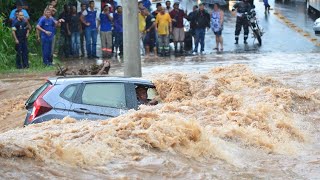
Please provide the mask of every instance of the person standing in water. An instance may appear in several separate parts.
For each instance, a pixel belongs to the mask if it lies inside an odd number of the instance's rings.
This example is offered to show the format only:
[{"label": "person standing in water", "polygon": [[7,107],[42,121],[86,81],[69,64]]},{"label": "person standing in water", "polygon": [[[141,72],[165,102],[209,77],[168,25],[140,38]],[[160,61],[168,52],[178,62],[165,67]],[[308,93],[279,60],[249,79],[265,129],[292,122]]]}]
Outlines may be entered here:
[{"label": "person standing in water", "polygon": [[[218,51],[223,51],[223,41],[222,34],[224,18],[224,12],[220,9],[218,4],[214,4],[214,8],[212,13],[211,14],[211,28],[214,33],[216,37],[216,47],[214,49]],[[220,48],[219,50],[219,46],[220,44]]]}]

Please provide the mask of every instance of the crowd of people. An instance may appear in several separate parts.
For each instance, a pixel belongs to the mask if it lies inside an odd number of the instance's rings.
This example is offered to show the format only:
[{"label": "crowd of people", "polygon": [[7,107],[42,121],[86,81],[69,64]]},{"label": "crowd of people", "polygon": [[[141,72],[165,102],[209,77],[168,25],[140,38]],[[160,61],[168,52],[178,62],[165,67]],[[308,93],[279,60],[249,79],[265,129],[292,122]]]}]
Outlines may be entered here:
[{"label": "crowd of people", "polygon": [[[51,0],[39,19],[36,27],[38,38],[41,42],[43,57],[43,63],[48,66],[52,66],[54,47],[56,39],[57,28],[60,27],[60,34],[58,44],[58,54],[60,58],[79,57],[86,57],[90,59],[97,58],[97,36],[100,31],[101,48],[103,58],[109,58],[113,56],[123,56],[123,22],[122,7],[114,0],[103,0],[103,7],[101,12],[97,12],[94,1],[81,4],[81,8],[78,13],[75,5],[64,5],[63,12],[57,14],[56,6],[58,0]],[[193,37],[194,41],[191,40],[191,46],[193,54],[198,54],[200,45],[200,53],[204,53],[206,29],[211,29],[214,33],[216,37],[216,46],[214,49],[218,51],[223,51],[223,40],[222,35],[224,19],[224,14],[218,4],[214,4],[213,11],[210,13],[206,10],[204,4],[195,5],[192,12],[188,13],[180,8],[179,2],[175,2],[172,7],[170,1],[166,1],[164,6],[160,3],[156,3],[156,10],[152,12],[150,0],[142,0],[138,2],[139,14],[138,13],[141,45],[141,54],[148,57],[152,52],[154,56],[170,56],[170,41],[175,45],[173,50],[176,55],[185,55],[185,49],[186,35],[184,20],[190,21],[190,30],[188,34]],[[29,16],[27,12],[18,5],[10,14],[13,30],[13,36],[17,46],[17,68],[28,68],[28,57],[27,38],[30,31]],[[243,16],[244,13],[249,12],[252,7],[249,0],[243,0],[243,2],[236,3],[233,10],[237,10],[237,21],[235,35],[236,45],[238,42],[240,32],[242,25],[244,30],[244,43],[247,44],[248,30],[248,24]]]}]

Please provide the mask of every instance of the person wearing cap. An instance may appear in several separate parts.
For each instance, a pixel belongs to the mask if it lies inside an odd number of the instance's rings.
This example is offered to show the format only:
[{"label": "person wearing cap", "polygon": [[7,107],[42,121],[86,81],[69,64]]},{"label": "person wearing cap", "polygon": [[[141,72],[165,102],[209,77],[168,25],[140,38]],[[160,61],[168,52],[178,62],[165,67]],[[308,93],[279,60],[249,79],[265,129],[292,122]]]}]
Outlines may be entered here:
[{"label": "person wearing cap", "polygon": [[102,3],[102,7],[105,7],[103,6],[108,5],[109,9],[110,14],[111,13],[114,13],[116,9],[116,8],[118,5],[117,1],[113,0],[104,0],[100,3]]},{"label": "person wearing cap", "polygon": [[151,10],[151,4],[150,0],[142,0],[143,4],[143,6],[149,10],[150,12]]},{"label": "person wearing cap", "polygon": [[175,8],[170,12],[171,20],[172,18],[173,34],[174,46],[175,50],[175,54],[179,53],[178,52],[178,46],[177,48],[178,42],[180,45],[180,54],[183,54],[184,48],[184,42],[185,36],[183,19],[187,17],[185,13],[182,9],[179,9],[179,2],[175,2],[173,6]]},{"label": "person wearing cap", "polygon": [[113,15],[110,11],[108,4],[104,6],[103,10],[100,14],[98,20],[98,30],[100,26],[100,37],[101,41],[102,55],[105,59],[105,57],[110,57],[112,50],[112,31]]},{"label": "person wearing cap", "polygon": [[210,27],[210,15],[204,8],[204,4],[200,3],[202,4],[199,4],[199,10],[197,10],[194,16],[195,30],[196,37],[195,40],[195,46],[193,54],[198,54],[198,48],[199,42],[201,46],[200,50],[200,53],[203,54],[204,52],[205,40],[204,42],[205,37],[206,29]]},{"label": "person wearing cap", "polygon": [[156,23],[158,35],[159,47],[159,51],[162,56],[166,56],[169,55],[169,35],[172,31],[172,29],[171,18],[169,14],[165,12],[165,8],[163,6],[160,12],[157,16],[156,19]]}]

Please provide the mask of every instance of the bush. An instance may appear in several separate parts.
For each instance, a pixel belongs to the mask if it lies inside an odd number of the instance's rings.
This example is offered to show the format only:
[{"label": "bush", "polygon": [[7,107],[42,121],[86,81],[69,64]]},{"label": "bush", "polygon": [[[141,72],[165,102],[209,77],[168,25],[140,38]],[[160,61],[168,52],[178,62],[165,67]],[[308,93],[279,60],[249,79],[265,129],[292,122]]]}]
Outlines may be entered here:
[{"label": "bush", "polygon": [[2,16],[0,16],[0,69],[7,69],[11,67],[15,67],[15,55],[16,53],[15,48],[15,44],[13,40],[11,28],[5,26],[4,21],[4,17]]}]

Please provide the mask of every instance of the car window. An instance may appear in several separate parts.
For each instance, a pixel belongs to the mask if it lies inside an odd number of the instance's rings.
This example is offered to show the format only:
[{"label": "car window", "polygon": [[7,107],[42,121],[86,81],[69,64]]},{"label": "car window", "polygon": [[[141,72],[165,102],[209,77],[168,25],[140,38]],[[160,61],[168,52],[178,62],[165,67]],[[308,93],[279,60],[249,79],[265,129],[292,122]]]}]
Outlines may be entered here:
[{"label": "car window", "polygon": [[125,91],[125,87],[124,84],[120,83],[94,83],[92,84],[86,84],[83,91],[82,98],[82,103],[85,104],[91,105],[104,106],[118,108],[122,108],[126,107]]},{"label": "car window", "polygon": [[71,85],[66,88],[61,94],[61,97],[67,100],[71,101],[74,94],[77,89],[78,85],[76,83],[75,85]]},{"label": "car window", "polygon": [[51,85],[51,83],[49,82],[47,82],[44,84],[33,93],[29,98],[26,103],[26,106],[28,106],[34,103],[41,93],[47,88],[49,88],[47,87]]}]

